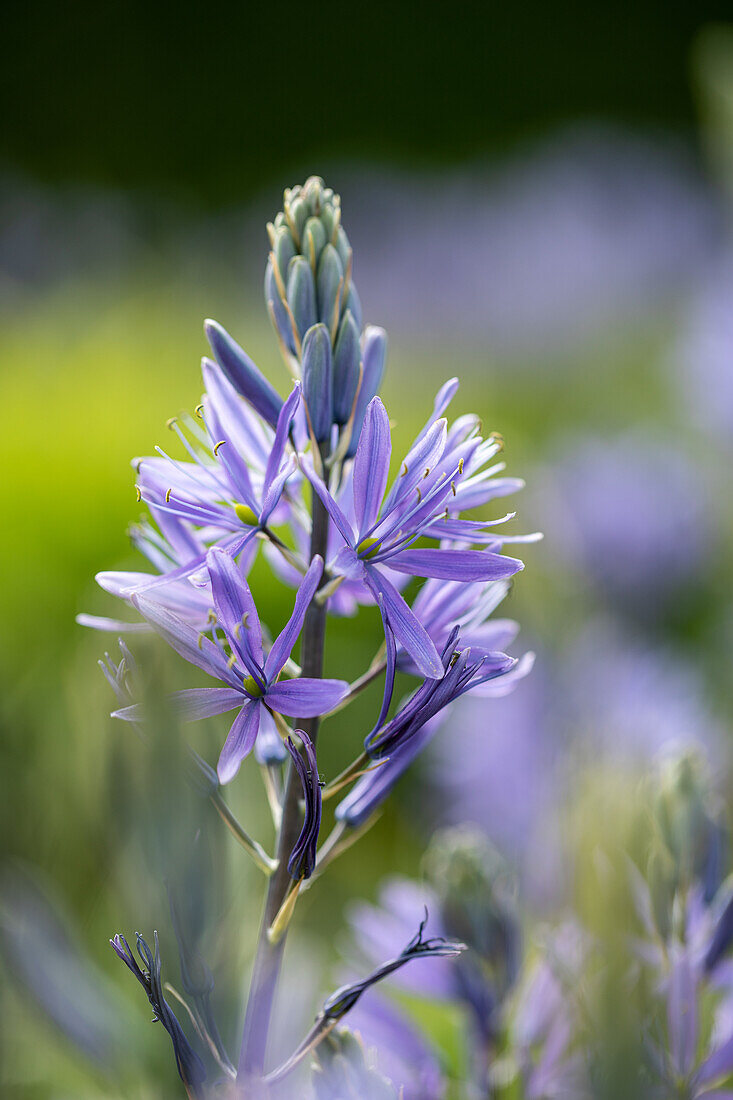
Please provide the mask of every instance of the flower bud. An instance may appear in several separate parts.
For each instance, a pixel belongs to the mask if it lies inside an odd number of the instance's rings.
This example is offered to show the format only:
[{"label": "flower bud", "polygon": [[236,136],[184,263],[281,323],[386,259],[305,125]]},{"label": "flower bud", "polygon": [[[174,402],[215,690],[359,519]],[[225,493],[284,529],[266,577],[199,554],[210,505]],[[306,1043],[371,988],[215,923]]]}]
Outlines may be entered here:
[{"label": "flower bud", "polygon": [[514,983],[519,967],[521,939],[519,919],[516,910],[514,880],[501,856],[479,830],[468,826],[440,830],[433,839],[425,857],[425,875],[441,901],[441,923],[448,934],[464,941],[480,959],[491,984],[495,1002],[500,1001]]},{"label": "flower bud", "polygon": [[321,255],[318,271],[317,284],[317,295],[319,320],[331,328],[336,326],[340,312],[340,295],[343,287],[344,273],[343,266],[336,250],[333,245],[329,243],[325,247]]},{"label": "flower bud", "polygon": [[219,324],[212,320],[205,320],[204,327],[206,335],[217,363],[231,384],[269,424],[275,426],[283,403],[282,399],[247,354]]},{"label": "flower bud", "polygon": [[316,441],[323,442],[329,439],[333,422],[333,385],[331,344],[327,327],[322,324],[315,324],[307,331],[303,344],[302,372],[303,380],[303,396],[307,408],[311,426]]},{"label": "flower bud", "polygon": [[351,311],[347,310],[340,325],[334,348],[333,365],[333,384],[334,422],[341,426],[347,423],[350,416],[359,385],[360,360],[361,356],[360,337],[360,329]]},{"label": "flower bud", "polygon": [[352,458],[356,451],[368,404],[378,392],[384,372],[387,346],[387,336],[385,330],[376,326],[367,326],[362,338],[362,358],[363,374],[356,405],[352,434],[347,455]]},{"label": "flower bud", "polygon": [[303,256],[296,256],[291,262],[288,273],[287,286],[287,300],[294,319],[301,340],[309,328],[316,323],[316,295],[313,275],[308,261]]},{"label": "flower bud", "polygon": [[271,311],[271,316],[276,329],[285,348],[291,353],[295,353],[295,342],[292,322],[280,295],[271,260],[267,264],[265,276],[265,295],[266,301]]}]

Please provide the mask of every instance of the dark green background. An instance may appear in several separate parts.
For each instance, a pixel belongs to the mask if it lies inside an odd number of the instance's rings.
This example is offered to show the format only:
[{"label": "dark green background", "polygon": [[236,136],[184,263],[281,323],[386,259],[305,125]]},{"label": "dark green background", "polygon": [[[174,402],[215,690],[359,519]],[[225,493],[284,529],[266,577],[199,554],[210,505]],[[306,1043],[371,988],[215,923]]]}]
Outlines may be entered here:
[{"label": "dark green background", "polygon": [[691,130],[695,114],[687,74],[690,42],[701,25],[731,16],[731,4],[711,1],[684,4],[618,3],[605,5],[487,4],[275,4],[83,2],[65,6],[47,2],[11,4],[4,12],[3,119],[0,156],[9,166],[52,180],[86,181],[130,189],[154,188],[190,201],[212,203],[247,197],[260,189],[345,156],[417,165],[446,163],[492,153],[561,121],[588,117]]}]

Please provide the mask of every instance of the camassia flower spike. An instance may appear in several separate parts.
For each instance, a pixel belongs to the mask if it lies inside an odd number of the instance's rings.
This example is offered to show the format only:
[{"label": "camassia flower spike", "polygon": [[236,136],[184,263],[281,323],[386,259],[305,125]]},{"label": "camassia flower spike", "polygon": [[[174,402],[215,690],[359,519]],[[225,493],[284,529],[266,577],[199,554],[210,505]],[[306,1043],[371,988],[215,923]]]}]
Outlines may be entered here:
[{"label": "camassia flower spike", "polygon": [[[260,759],[282,761],[286,753],[271,712],[305,718],[319,716],[336,706],[348,692],[348,684],[342,680],[301,678],[280,681],[280,676],[300,633],[307,609],[319,584],[323,568],[322,558],[315,556],[299,588],[292,616],[264,658],[262,628],[251,592],[230,554],[216,546],[206,554],[216,618],[212,642],[151,598],[150,591],[133,598],[134,605],[155,630],[184,658],[228,686],[224,687],[187,689],[171,695],[171,702],[183,720],[191,721],[239,709],[220,755],[217,769],[220,783],[228,783],[235,776],[243,760],[260,740]],[[136,705],[116,711],[113,716],[132,721],[140,720],[140,708]],[[225,638],[219,638],[218,626]]]},{"label": "camassia flower spike", "polygon": [[[523,568],[523,562],[489,550],[438,548],[414,549],[410,547],[423,533],[435,538],[439,520],[444,519],[458,493],[456,485],[466,467],[466,460],[482,443],[470,440],[470,448],[451,447],[445,419],[435,419],[420,436],[402,465],[402,472],[385,498],[391,453],[391,435],[387,412],[377,396],[369,403],[353,464],[354,527],[307,459],[302,462],[304,471],[328,511],[344,542],[329,568],[353,580],[361,581],[384,609],[396,638],[423,676],[441,678],[444,668],[433,640],[384,571],[383,566],[407,575],[467,582],[497,580],[511,576]],[[452,536],[457,520],[446,528],[446,536],[465,540],[467,532],[460,526]],[[476,540],[486,525],[476,524]]]}]

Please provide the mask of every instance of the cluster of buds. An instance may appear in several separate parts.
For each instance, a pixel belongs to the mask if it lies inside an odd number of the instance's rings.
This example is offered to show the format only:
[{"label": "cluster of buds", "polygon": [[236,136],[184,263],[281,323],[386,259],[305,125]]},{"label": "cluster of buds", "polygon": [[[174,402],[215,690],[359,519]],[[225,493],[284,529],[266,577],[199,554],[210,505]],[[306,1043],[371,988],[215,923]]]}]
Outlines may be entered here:
[{"label": "cluster of buds", "polygon": [[706,902],[710,902],[717,893],[723,874],[726,831],[722,813],[712,793],[700,759],[696,755],[688,753],[668,763],[652,803],[653,832],[648,859],[647,874],[655,922],[663,937],[670,935],[675,898],[682,895],[695,883],[699,883]]},{"label": "cluster of buds", "polygon": [[362,332],[362,307],[352,279],[352,251],[341,221],[340,199],[319,177],[310,177],[304,185],[285,190],[283,209],[268,226],[271,248],[265,276],[265,298],[285,361],[295,377],[302,377],[304,397],[312,435],[319,444],[330,442],[334,424],[339,429],[343,456],[354,455],[367,404],[378,391],[384,369],[387,337],[383,329],[368,325]]}]

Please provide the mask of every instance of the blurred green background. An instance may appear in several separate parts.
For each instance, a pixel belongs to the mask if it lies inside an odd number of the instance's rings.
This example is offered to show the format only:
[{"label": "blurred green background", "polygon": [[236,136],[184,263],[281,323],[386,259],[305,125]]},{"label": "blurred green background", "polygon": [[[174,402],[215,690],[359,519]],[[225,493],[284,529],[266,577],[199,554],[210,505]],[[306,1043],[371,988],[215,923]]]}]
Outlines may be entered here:
[{"label": "blurred green background", "polygon": [[[124,531],[139,516],[129,459],[163,443],[167,418],[199,402],[203,317],[221,320],[278,386],[286,382],[260,294],[266,251],[264,221],[278,210],[282,188],[317,170],[341,193],[367,320],[391,327],[385,396],[401,446],[423,425],[439,383],[456,372],[464,378],[452,415],[474,410],[506,439],[508,472],[528,478],[517,530],[544,526],[559,483],[557,459],[577,435],[613,442],[630,432],[663,440],[684,457],[706,530],[705,545],[660,602],[631,610],[566,548],[574,528],[561,508],[545,543],[526,548],[527,567],[506,608],[543,655],[556,710],[563,710],[562,688],[551,676],[572,661],[572,643],[589,619],[612,617],[627,636],[668,652],[698,676],[706,706],[725,735],[732,701],[726,649],[733,627],[730,593],[733,520],[726,474],[733,435],[691,402],[687,385],[731,403],[733,356],[723,330],[723,373],[689,381],[684,341],[727,259],[731,99],[726,32],[701,29],[727,13],[723,4],[580,7],[467,8],[370,6],[367,11],[215,5],[184,13],[174,5],[79,5],[63,15],[45,4],[11,6],[5,31],[12,51],[1,77],[6,108],[0,150],[0,249],[4,536],[0,544],[0,574],[5,580],[0,639],[2,905],[5,931],[33,906],[22,889],[56,892],[94,971],[58,975],[62,990],[87,981],[120,1016],[120,1050],[93,1071],[8,973],[0,988],[0,1083],[8,1098],[177,1095],[165,1037],[145,1026],[144,1010],[106,945],[111,933],[157,927],[176,971],[159,855],[149,837],[183,813],[182,829],[210,833],[216,879],[210,898],[222,931],[210,936],[213,964],[233,1037],[260,903],[258,875],[198,805],[170,807],[171,766],[107,716],[113,699],[94,662],[116,640],[75,626],[77,612],[118,613],[92,580],[98,569],[138,568]],[[306,1016],[337,977],[343,905],[352,896],[371,896],[386,872],[415,873],[432,821],[433,780],[426,765],[406,780],[354,860],[344,858],[300,906],[302,928],[292,952]],[[333,626],[328,650],[333,675],[357,676],[378,644],[378,622],[369,614]],[[322,769],[332,775],[352,757],[377,698],[369,693],[323,743]],[[250,830],[269,838],[264,801],[254,779],[243,776],[231,798]],[[258,598],[275,628],[287,616],[291,594],[275,586],[260,563],[255,574]],[[150,642],[133,640],[162,687],[192,682]],[[631,486],[619,475],[620,526],[643,523]],[[192,742],[213,763],[223,725],[193,727]],[[689,498],[678,519],[688,545]]]}]

